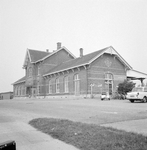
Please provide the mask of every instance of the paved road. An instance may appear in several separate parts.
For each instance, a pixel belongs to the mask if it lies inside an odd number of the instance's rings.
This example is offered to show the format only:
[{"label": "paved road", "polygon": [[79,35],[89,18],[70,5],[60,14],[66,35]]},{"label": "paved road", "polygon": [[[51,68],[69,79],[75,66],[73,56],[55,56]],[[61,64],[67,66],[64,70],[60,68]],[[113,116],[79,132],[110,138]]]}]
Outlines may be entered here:
[{"label": "paved road", "polygon": [[[50,142],[53,145],[59,145],[64,147],[63,150],[67,146],[67,149],[75,149],[72,147],[69,148],[67,145],[61,145],[64,144],[59,141],[53,141],[53,139],[43,134],[39,136],[35,136],[39,133],[36,130],[28,125],[28,121],[34,118],[43,117],[58,118],[69,119],[75,121],[79,121],[85,123],[91,123],[99,125],[112,127],[125,130],[127,131],[131,131],[147,135],[147,131],[146,127],[147,121],[147,103],[131,103],[126,100],[121,100],[101,101],[97,99],[85,99],[79,100],[73,99],[75,100],[59,99],[61,100],[55,99],[28,99],[18,100],[12,99],[14,100],[6,100],[0,101],[0,142],[7,140],[8,134],[15,138],[18,144],[20,150],[25,150],[25,145],[30,143],[30,149],[39,149],[39,146],[42,146],[43,142],[45,144]],[[59,149],[59,147],[54,148],[52,149]],[[40,140],[44,138],[46,140]],[[59,142],[61,144],[55,144]],[[38,143],[38,148],[36,146]]]}]

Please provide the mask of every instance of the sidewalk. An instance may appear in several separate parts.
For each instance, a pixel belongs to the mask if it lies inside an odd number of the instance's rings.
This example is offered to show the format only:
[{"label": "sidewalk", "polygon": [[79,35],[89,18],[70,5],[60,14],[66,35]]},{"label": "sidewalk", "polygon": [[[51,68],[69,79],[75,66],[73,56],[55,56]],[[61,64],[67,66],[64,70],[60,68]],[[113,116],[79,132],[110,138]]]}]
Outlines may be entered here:
[{"label": "sidewalk", "polygon": [[61,141],[54,139],[48,135],[45,134],[39,131],[38,131],[32,127],[30,125],[23,122],[19,122],[13,121],[15,122],[10,122],[0,123],[0,143],[10,140],[14,140],[16,143],[16,149],[19,150],[56,150],[78,150],[78,149],[71,145],[69,145]]},{"label": "sidewalk", "polygon": [[147,123],[147,119],[138,119],[140,120],[135,120],[127,121],[119,122],[107,124],[103,124],[100,126],[110,127],[121,130],[126,130],[124,131],[131,132],[141,134],[147,136],[147,129],[146,127]]}]

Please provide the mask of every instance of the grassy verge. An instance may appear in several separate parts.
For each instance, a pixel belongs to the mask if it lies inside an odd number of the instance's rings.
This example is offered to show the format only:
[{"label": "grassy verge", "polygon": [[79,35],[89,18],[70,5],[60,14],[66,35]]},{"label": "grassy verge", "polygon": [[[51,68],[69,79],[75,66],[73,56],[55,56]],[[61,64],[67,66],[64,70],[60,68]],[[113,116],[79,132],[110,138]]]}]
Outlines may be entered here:
[{"label": "grassy verge", "polygon": [[74,122],[67,120],[43,118],[37,118],[39,119],[34,119],[29,122],[29,124],[41,131],[51,136],[56,139],[58,139],[62,141],[72,145],[82,150],[147,150],[147,137],[137,134],[127,132],[110,128],[101,127],[96,125],[85,124],[78,122]]}]

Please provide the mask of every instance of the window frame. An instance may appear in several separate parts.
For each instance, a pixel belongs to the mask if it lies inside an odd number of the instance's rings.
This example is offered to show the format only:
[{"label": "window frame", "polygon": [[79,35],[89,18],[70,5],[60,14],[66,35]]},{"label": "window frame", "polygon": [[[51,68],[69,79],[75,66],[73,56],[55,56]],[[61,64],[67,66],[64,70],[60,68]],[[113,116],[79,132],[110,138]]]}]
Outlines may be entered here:
[{"label": "window frame", "polygon": [[65,76],[64,79],[64,93],[69,93],[69,76]]},{"label": "window frame", "polygon": [[60,93],[60,83],[59,78],[56,78],[55,83],[56,89],[55,87],[56,91],[54,92],[59,93]]},{"label": "window frame", "polygon": [[28,77],[32,77],[32,67],[29,67],[28,72]]},{"label": "window frame", "polygon": [[50,79],[49,82],[48,89],[49,87],[48,93],[51,94],[52,94],[52,81]]}]

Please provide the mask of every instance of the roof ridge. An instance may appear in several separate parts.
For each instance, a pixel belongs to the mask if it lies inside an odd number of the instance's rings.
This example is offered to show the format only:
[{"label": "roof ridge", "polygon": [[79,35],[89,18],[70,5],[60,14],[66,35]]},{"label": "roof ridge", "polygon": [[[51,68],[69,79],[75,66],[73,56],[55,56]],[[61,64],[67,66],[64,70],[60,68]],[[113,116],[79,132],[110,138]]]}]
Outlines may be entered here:
[{"label": "roof ridge", "polygon": [[43,50],[39,50],[29,49],[28,47],[28,50],[40,52],[49,53],[50,54],[52,52],[41,51]]},{"label": "roof ridge", "polygon": [[[104,48],[100,50],[95,51],[91,53],[84,55],[81,57],[80,57],[70,60],[63,62],[50,70],[45,73],[44,76],[45,76],[49,73],[53,72],[53,73],[57,71],[53,71],[57,69],[59,71],[75,67],[88,64],[93,60],[94,57],[95,59],[95,54],[94,56],[95,52],[97,57],[99,55],[100,54],[105,50],[109,48],[110,47],[105,47],[107,48]],[[61,65],[61,67],[66,65],[69,66],[67,65],[72,63],[73,61],[75,65],[72,65],[72,67],[71,66],[71,64],[70,67],[65,68],[65,67],[62,69],[58,69]],[[96,53],[100,53],[98,54]]]}]

